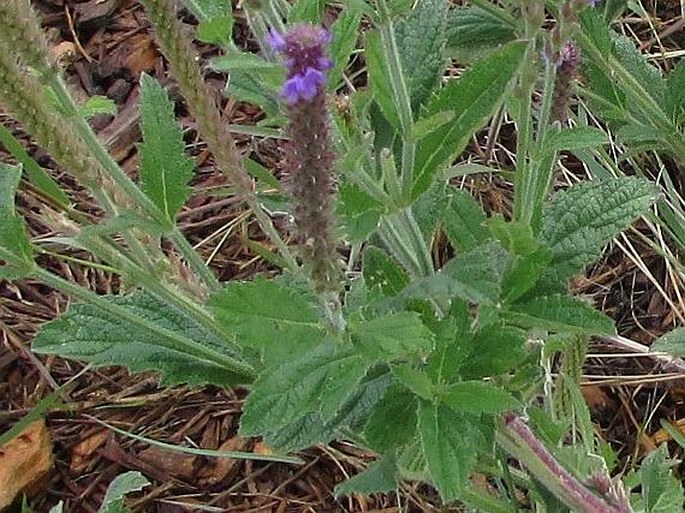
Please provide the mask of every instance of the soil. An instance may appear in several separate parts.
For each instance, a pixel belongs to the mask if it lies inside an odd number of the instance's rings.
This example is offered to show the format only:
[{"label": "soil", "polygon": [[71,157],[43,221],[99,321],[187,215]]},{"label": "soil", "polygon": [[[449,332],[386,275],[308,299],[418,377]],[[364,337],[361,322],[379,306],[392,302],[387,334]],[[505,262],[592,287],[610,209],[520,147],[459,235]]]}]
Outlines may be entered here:
[{"label": "soil", "polygon": [[[418,483],[405,484],[398,495],[357,496],[336,500],[332,494],[336,484],[365,468],[374,456],[344,441],[302,452],[303,465],[208,458],[164,450],[115,432],[104,424],[167,443],[213,449],[261,452],[269,450],[258,441],[237,436],[237,426],[245,391],[206,387],[161,388],[154,374],[132,374],[118,367],[91,369],[75,361],[33,355],[28,348],[39,326],[67,309],[68,299],[38,282],[26,280],[0,283],[0,433],[22,418],[60,385],[72,383],[62,395],[63,407],[49,409],[45,416],[55,459],[54,469],[27,494],[33,511],[44,513],[61,500],[68,512],[96,512],[113,477],[127,470],[139,470],[153,482],[141,492],[131,494],[128,503],[135,512],[175,513],[197,511],[274,512],[396,512],[400,503],[405,511],[444,512],[432,488]],[[135,177],[140,130],[137,107],[138,78],[142,72],[154,75],[174,91],[165,63],[154,42],[143,8],[133,0],[38,0],[33,3],[41,13],[54,50],[60,55],[70,87],[80,99],[102,94],[117,102],[117,116],[99,115],[92,123],[118,162]],[[615,449],[621,471],[627,471],[658,443],[667,441],[672,458],[682,458],[683,451],[660,432],[660,420],[685,423],[683,368],[645,354],[618,338],[594,341],[587,362],[583,389],[599,433]],[[648,230],[640,225],[627,239],[655,279],[616,245],[609,247],[602,259],[573,284],[576,293],[586,296],[616,320],[620,336],[646,345],[683,322],[680,284],[673,281],[663,260],[636,234]],[[205,257],[211,257],[211,267],[221,280],[242,279],[273,270],[245,242],[265,240],[236,198],[215,196],[211,191],[231,184],[218,172],[178,94],[178,115],[197,166],[193,196],[178,217],[182,231]],[[626,30],[643,43],[643,50],[658,53],[660,46],[682,48],[685,40],[678,2],[643,2],[656,24],[656,33],[645,20],[630,18],[625,24]],[[116,293],[122,286],[117,277],[99,269],[42,257],[45,267],[101,294]],[[67,189],[80,210],[96,217],[98,213],[87,194],[22,132],[21,128],[0,110],[0,120],[24,140],[32,155]],[[467,185],[489,210],[507,213],[510,206],[510,188],[503,180],[475,178]],[[277,141],[237,135],[239,148],[278,175],[282,156]],[[35,190],[24,187],[18,201],[34,236],[50,232],[37,209],[40,199]],[[225,100],[222,105],[226,123],[253,124],[264,116],[255,106]],[[255,48],[238,7],[237,42],[247,48]],[[506,165],[507,127],[492,155]],[[480,156],[486,146],[483,134],[468,150]],[[220,75],[206,77],[218,92],[224,87]],[[197,46],[204,59],[216,51],[208,46]],[[578,163],[568,156],[563,165],[572,170]],[[188,13],[181,13],[190,30],[194,21]],[[88,255],[75,252],[74,257],[89,259]],[[435,255],[445,254],[439,243]]]}]

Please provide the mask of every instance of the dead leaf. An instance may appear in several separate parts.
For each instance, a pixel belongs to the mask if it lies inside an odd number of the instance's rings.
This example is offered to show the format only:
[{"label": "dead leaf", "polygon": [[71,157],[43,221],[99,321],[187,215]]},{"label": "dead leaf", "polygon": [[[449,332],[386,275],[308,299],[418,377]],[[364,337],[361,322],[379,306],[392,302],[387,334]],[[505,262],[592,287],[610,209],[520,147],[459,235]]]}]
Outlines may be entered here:
[{"label": "dead leaf", "polygon": [[[232,458],[221,457],[223,458],[210,458],[211,464],[204,467],[204,471],[201,473],[199,483],[201,485],[212,485],[222,481],[226,478],[240,460]],[[249,441],[239,436],[234,436],[221,444],[216,451],[244,451],[248,446]]]},{"label": "dead leaf", "polygon": [[152,446],[138,453],[138,458],[144,462],[154,467],[166,475],[190,482],[194,481],[196,456],[190,454],[166,449],[155,446]]},{"label": "dead leaf", "polygon": [[72,447],[71,452],[70,471],[74,473],[80,473],[87,467],[93,453],[103,445],[109,435],[109,431],[105,429],[101,429],[94,432]]},{"label": "dead leaf", "polygon": [[35,484],[51,470],[53,465],[52,443],[45,423],[42,419],[32,423],[19,435],[0,447],[0,510],[10,505],[20,493],[25,491]]}]

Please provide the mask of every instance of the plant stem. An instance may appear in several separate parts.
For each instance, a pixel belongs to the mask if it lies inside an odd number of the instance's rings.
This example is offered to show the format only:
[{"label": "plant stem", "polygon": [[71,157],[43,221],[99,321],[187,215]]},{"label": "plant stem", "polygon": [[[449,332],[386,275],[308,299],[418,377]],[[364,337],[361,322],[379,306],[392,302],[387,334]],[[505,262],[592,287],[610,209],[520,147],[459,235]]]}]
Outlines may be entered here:
[{"label": "plant stem", "polygon": [[497,432],[497,442],[510,454],[521,462],[537,480],[573,511],[585,513],[630,513],[632,509],[626,504],[617,504],[598,495],[589,489],[558,463],[554,457],[517,414],[511,413],[505,415],[503,426]]}]

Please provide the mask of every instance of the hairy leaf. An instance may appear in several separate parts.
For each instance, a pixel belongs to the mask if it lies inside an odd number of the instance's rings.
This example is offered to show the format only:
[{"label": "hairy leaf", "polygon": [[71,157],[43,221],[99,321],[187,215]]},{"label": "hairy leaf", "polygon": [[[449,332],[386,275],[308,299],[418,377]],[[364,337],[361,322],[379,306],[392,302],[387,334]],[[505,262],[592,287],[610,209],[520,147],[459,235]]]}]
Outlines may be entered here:
[{"label": "hairy leaf", "polygon": [[336,497],[340,497],[358,493],[367,495],[369,494],[386,492],[394,490],[397,486],[398,469],[396,464],[395,457],[391,455],[385,455],[379,460],[374,462],[364,471],[346,480],[335,487],[334,493]]},{"label": "hairy leaf", "polygon": [[412,282],[403,292],[404,297],[432,299],[439,298],[446,299],[457,297],[476,303],[488,304],[497,302],[500,295],[502,278],[506,268],[508,256],[505,250],[498,244],[493,242],[478,247],[468,252],[460,254],[451,260],[439,271],[434,275]]},{"label": "hairy leaf", "polygon": [[461,62],[471,62],[489,52],[493,51],[503,44],[516,38],[516,24],[505,22],[506,16],[505,10],[500,10],[505,16],[497,16],[493,13],[476,6],[460,7],[455,9],[448,24],[449,28],[449,37],[447,45],[447,50],[450,56]]},{"label": "hairy leaf", "polygon": [[132,471],[117,475],[108,487],[101,506],[97,513],[115,513],[119,511],[129,511],[123,509],[123,499],[126,494],[140,490],[151,483],[139,472]]},{"label": "hairy leaf", "polygon": [[673,121],[678,124],[684,122],[685,106],[685,59],[681,59],[677,66],[668,74],[667,81],[667,88],[665,94],[665,105],[666,111]]},{"label": "hairy leaf", "polygon": [[549,296],[538,296],[526,301],[515,303],[507,308],[502,314],[513,323],[525,328],[545,329],[558,332],[593,334],[611,334],[615,333],[613,321],[604,314],[582,301],[561,294]]},{"label": "hairy leaf", "polygon": [[444,501],[450,501],[458,498],[460,490],[468,482],[468,478],[472,471],[477,451],[482,444],[482,436],[478,430],[476,418],[463,416],[444,406],[427,401],[421,400],[419,406],[419,429],[423,450],[432,480]]},{"label": "hairy leaf", "polygon": [[333,88],[340,82],[342,75],[349,63],[350,57],[356,46],[360,33],[359,27],[362,19],[362,13],[357,9],[352,6],[348,5],[339,16],[331,28],[331,40],[329,53],[334,65],[328,74],[330,81],[330,87]]},{"label": "hairy leaf", "polygon": [[527,354],[525,349],[526,333],[522,330],[509,325],[493,324],[477,332],[468,346],[470,353],[461,367],[460,372],[464,379],[473,379],[498,375],[512,371],[526,358]]},{"label": "hairy leaf", "polygon": [[373,359],[390,361],[399,358],[428,354],[433,346],[433,334],[423,323],[416,312],[398,312],[361,322],[350,327],[353,339],[360,347],[362,352]]},{"label": "hairy leaf", "polygon": [[426,117],[447,110],[454,111],[458,114],[454,121],[438,129],[419,141],[416,157],[417,165],[413,195],[417,197],[430,187],[434,177],[453,157],[461,152],[474,132],[482,126],[501,103],[510,82],[521,62],[525,49],[525,42],[515,42],[507,45],[476,63],[457,80],[451,82],[436,94],[426,106]]},{"label": "hairy leaf", "polygon": [[[371,448],[379,452],[391,451],[410,441],[417,434],[417,410],[418,404],[416,395],[403,386],[396,383],[388,388],[382,398],[375,406],[364,429],[364,435]],[[393,423],[388,421],[394,419]]]},{"label": "hairy leaf", "polygon": [[355,389],[367,372],[372,363],[350,347],[341,347],[333,343],[326,343],[307,353],[280,366],[267,368],[255,382],[245,405],[240,430],[244,436],[262,435],[268,443],[276,447],[291,450],[304,448],[303,442],[328,436],[333,432],[335,416],[354,393]]},{"label": "hairy leaf", "polygon": [[685,328],[677,328],[662,336],[652,343],[650,347],[650,351],[661,351],[677,357],[685,357]]},{"label": "hairy leaf", "polygon": [[603,246],[640,216],[646,213],[650,205],[656,201],[658,194],[654,185],[649,180],[638,178],[619,178],[600,181],[584,182],[554,195],[544,212],[543,225],[539,238],[542,244],[547,246],[553,251],[553,258],[548,278],[558,282],[565,280],[582,271],[585,265],[600,257]]},{"label": "hairy leaf", "polygon": [[459,413],[479,414],[483,413],[490,414],[496,414],[520,406],[517,400],[510,394],[488,382],[480,381],[464,381],[446,386],[440,393],[440,401],[453,410]]},{"label": "hairy leaf", "polygon": [[645,513],[668,513],[682,510],[684,500],[683,487],[679,480],[673,475],[670,469],[672,464],[668,459],[667,445],[663,444],[644,459],[640,470],[642,485],[642,496]]},{"label": "hairy leaf", "polygon": [[413,9],[406,18],[399,20],[395,26],[395,35],[403,71],[409,90],[411,100],[415,113],[424,102],[432,90],[437,86],[446,62],[443,52],[447,37],[448,6],[446,0],[423,0],[416,3]]},{"label": "hairy leaf", "polygon": [[560,151],[571,151],[590,148],[594,148],[608,143],[607,135],[601,130],[591,127],[583,126],[570,128],[549,134],[543,144],[543,154],[548,155]]},{"label": "hairy leaf", "polygon": [[[139,319],[139,323],[126,322],[89,304],[73,304],[65,314],[43,326],[31,346],[36,353],[54,354],[86,361],[96,366],[123,365],[134,371],[156,370],[162,374],[164,384],[171,385],[180,383],[229,385],[246,382],[246,378],[234,373],[215,359],[209,360],[205,352],[229,356],[232,352],[226,343],[191,320],[150,296],[142,293],[125,296],[107,296],[106,300],[124,308]],[[178,346],[189,340],[185,348]],[[198,345],[202,347],[195,350],[189,348]]]},{"label": "hairy leaf", "polygon": [[489,231],[485,225],[486,217],[481,206],[469,192],[461,189],[450,187],[449,195],[450,199],[444,215],[444,229],[453,247],[462,252],[469,251],[485,243],[489,238]]},{"label": "hairy leaf", "polygon": [[319,324],[319,318],[315,301],[305,294],[294,289],[289,290],[275,281],[259,277],[252,282],[229,282],[225,288],[211,299],[210,304],[214,310],[217,320],[229,331],[237,334],[237,343],[243,347],[256,350],[266,365],[276,364],[286,361],[311,349],[322,340],[324,331]]},{"label": "hairy leaf", "polygon": [[186,201],[190,193],[189,181],[193,174],[194,163],[185,153],[185,145],[182,131],[175,121],[174,107],[165,90],[155,79],[144,73],[141,78],[141,127],[143,135],[143,143],[139,146],[140,158],[140,174],[143,190],[162,211],[170,222]]},{"label": "hairy leaf", "polygon": [[383,250],[374,246],[369,246],[364,251],[362,268],[364,279],[369,288],[378,287],[385,296],[391,297],[400,293],[409,282],[409,278],[404,270],[398,265],[394,259]]},{"label": "hairy leaf", "polygon": [[17,215],[15,208],[15,195],[21,179],[21,168],[17,166],[10,166],[0,163],[0,261],[5,260],[4,265],[0,265],[0,279],[15,279],[25,276],[30,270],[33,265],[33,254],[30,241],[24,225],[23,219]]},{"label": "hairy leaf", "polygon": [[391,81],[385,60],[380,34],[377,29],[366,33],[365,50],[364,54],[367,65],[369,84],[371,90],[374,98],[383,115],[390,124],[395,128],[399,127],[399,119],[395,104],[391,85]]}]

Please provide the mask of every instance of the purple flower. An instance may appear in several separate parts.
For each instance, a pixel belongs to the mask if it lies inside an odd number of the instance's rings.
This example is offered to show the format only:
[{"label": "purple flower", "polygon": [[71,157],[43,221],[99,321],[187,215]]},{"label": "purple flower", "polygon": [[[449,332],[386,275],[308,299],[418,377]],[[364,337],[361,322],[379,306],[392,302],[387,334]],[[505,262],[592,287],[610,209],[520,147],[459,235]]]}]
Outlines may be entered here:
[{"label": "purple flower", "polygon": [[288,79],[283,86],[281,93],[289,105],[295,104],[301,101],[311,101],[317,93],[319,89],[326,81],[326,76],[319,70],[312,68],[306,68],[304,75],[296,75]]},{"label": "purple flower", "polygon": [[282,88],[281,94],[289,105],[294,105],[300,102],[310,102],[322,90],[326,80],[324,72],[332,68],[333,63],[326,55],[326,48],[331,39],[330,33],[323,28],[305,24],[293,26],[284,35],[271,28],[267,40],[272,49],[284,57],[283,63],[288,71],[287,79]]}]

